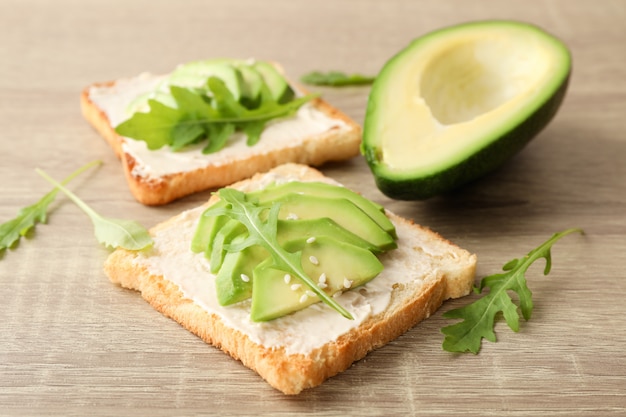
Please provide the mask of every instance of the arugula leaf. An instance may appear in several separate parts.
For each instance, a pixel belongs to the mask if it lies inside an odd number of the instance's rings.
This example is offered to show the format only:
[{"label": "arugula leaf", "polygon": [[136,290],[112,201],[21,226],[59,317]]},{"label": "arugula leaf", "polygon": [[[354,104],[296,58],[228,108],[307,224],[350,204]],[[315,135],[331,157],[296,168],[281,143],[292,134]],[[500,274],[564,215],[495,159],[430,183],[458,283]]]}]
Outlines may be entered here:
[{"label": "arugula leaf", "polygon": [[94,230],[96,238],[101,244],[115,248],[119,247],[132,250],[137,250],[142,249],[152,244],[152,239],[146,229],[138,223],[134,221],[119,219],[106,218],[98,214],[77,196],[62,185],[53,179],[42,170],[36,168],[36,172],[65,194],[90,217],[94,226]]},{"label": "arugula leaf", "polygon": [[336,71],[332,71],[325,73],[317,71],[313,71],[301,77],[301,81],[306,84],[321,86],[330,86],[339,87],[343,86],[366,85],[372,84],[376,78],[359,74],[351,74],[349,75],[343,72]]},{"label": "arugula leaf", "polygon": [[191,144],[208,141],[207,145],[203,148],[203,153],[211,153],[221,150],[227,143],[227,139],[236,131],[241,131],[248,136],[247,145],[252,146],[258,142],[267,122],[273,119],[290,116],[305,103],[319,95],[313,93],[281,104],[272,98],[267,86],[263,84],[262,98],[256,108],[248,108],[235,99],[233,95],[222,80],[216,77],[208,77],[206,90],[200,89],[193,90],[170,85],[170,93],[177,105],[173,108],[155,100],[148,100],[148,111],[135,113],[115,128],[116,132],[122,136],[146,142],[148,149],[153,150],[168,146],[174,151],[178,151]]},{"label": "arugula leaf", "polygon": [[479,287],[475,287],[475,292],[480,293],[486,287],[490,288],[490,292],[471,304],[444,313],[442,317],[464,319],[461,322],[442,328],[442,332],[445,336],[442,346],[444,350],[452,352],[467,352],[478,353],[483,338],[495,343],[494,322],[497,314],[502,312],[508,326],[516,333],[519,329],[519,316],[517,311],[518,307],[510,297],[509,291],[517,292],[519,299],[520,309],[525,320],[529,320],[533,309],[532,294],[527,285],[524,274],[533,262],[544,257],[546,261],[544,275],[549,274],[551,267],[551,247],[559,239],[573,232],[584,233],[582,229],[572,228],[555,234],[549,239],[522,258],[510,260],[502,269],[507,272],[489,276],[482,279]]},{"label": "arugula leaf", "polygon": [[[0,225],[0,251],[12,247],[20,238],[24,236],[38,223],[47,223],[47,213],[49,205],[53,202],[58,192],[57,187],[44,196],[36,203],[21,209],[16,217]],[[62,184],[67,184],[78,175],[96,165],[102,163],[99,161],[93,161],[75,171],[62,181]]]},{"label": "arugula leaf", "polygon": [[178,151],[186,146],[195,142],[201,138],[205,135],[205,131],[202,127],[196,124],[182,124],[182,123],[175,126],[172,132],[173,140],[172,139],[171,149],[174,151]]},{"label": "arugula leaf", "polygon": [[234,124],[213,124],[208,127],[210,133],[209,134],[210,139],[207,145],[203,148],[202,153],[207,154],[219,151],[221,149],[225,146],[229,138],[235,133],[236,127]]},{"label": "arugula leaf", "polygon": [[255,245],[260,245],[270,253],[275,267],[290,273],[298,277],[325,303],[349,319],[353,319],[352,315],[333,299],[326,294],[305,272],[301,265],[301,252],[288,252],[279,244],[277,238],[278,216],[281,204],[277,203],[272,205],[265,221],[261,220],[266,209],[248,201],[245,194],[232,188],[224,188],[219,191],[220,198],[229,204],[225,206],[213,206],[205,211],[205,216],[225,215],[242,223],[248,229],[248,235],[244,238],[223,246],[227,251],[234,252],[240,251]]},{"label": "arugula leaf", "polygon": [[177,125],[183,121],[185,113],[177,108],[169,107],[156,100],[150,99],[148,101],[149,111],[145,113],[141,112],[134,113],[132,117],[118,125],[115,130],[119,134],[123,136],[136,139],[140,139],[146,142],[148,149],[153,150],[159,149],[165,146],[173,143],[172,131]]}]

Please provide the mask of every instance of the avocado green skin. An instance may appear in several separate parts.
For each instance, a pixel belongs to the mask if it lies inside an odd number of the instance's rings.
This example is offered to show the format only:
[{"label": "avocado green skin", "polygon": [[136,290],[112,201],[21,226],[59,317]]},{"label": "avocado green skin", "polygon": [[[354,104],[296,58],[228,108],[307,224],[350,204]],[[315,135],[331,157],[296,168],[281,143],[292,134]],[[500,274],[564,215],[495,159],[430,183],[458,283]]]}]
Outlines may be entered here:
[{"label": "avocado green skin", "polygon": [[[417,176],[413,177],[409,174],[391,172],[380,159],[379,152],[376,147],[369,146],[365,137],[360,149],[373,173],[376,185],[386,196],[399,200],[423,200],[455,190],[492,172],[501,166],[521,150],[546,127],[556,114],[566,94],[571,73],[571,64],[561,83],[551,96],[537,105],[535,110],[522,121],[511,125],[507,130],[471,156],[461,162],[442,171],[438,171],[426,176]],[[376,104],[370,95],[365,117],[367,129],[367,118],[372,117],[376,111]],[[368,135],[366,130],[364,136]]]}]

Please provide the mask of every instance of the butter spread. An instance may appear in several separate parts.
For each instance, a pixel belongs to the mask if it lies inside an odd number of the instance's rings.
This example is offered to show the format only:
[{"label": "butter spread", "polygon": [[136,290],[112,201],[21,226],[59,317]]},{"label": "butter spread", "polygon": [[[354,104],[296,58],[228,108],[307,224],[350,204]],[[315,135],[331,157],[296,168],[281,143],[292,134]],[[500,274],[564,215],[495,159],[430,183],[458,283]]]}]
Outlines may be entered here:
[{"label": "butter spread", "polygon": [[[255,323],[249,319],[250,302],[246,301],[227,307],[220,306],[217,300],[214,278],[205,256],[191,252],[190,245],[199,217],[204,209],[200,207],[182,213],[177,221],[169,223],[169,227],[157,228],[154,234],[154,244],[151,251],[139,254],[135,261],[148,269],[150,273],[163,276],[167,280],[177,285],[184,296],[192,300],[207,312],[218,315],[226,326],[237,330],[248,336],[252,341],[268,348],[284,348],[287,354],[306,354],[357,327],[368,318],[384,311],[389,306],[393,286],[399,284],[422,285],[423,281],[434,278],[440,273],[437,269],[438,262],[433,259],[446,257],[447,251],[434,247],[431,257],[421,256],[418,249],[428,245],[423,238],[404,227],[398,227],[398,248],[383,255],[381,259],[385,267],[381,274],[365,285],[343,293],[335,299],[354,316],[354,320],[348,320],[323,303],[318,303],[298,312],[267,322]],[[261,187],[271,182],[287,181],[292,179],[266,174],[262,180],[249,183]]]},{"label": "butter spread", "polygon": [[[149,150],[145,142],[124,137],[122,149],[133,157],[137,162],[133,174],[140,177],[155,178],[170,174],[195,170],[211,165],[219,166],[240,159],[247,159],[251,154],[268,153],[278,149],[287,149],[300,146],[306,138],[323,134],[334,128],[349,129],[348,125],[340,119],[331,118],[309,102],[300,107],[295,116],[271,121],[265,128],[258,143],[251,147],[246,145],[246,135],[237,132],[229,139],[229,143],[220,151],[210,154],[202,154],[203,144],[188,147],[181,151],[173,152],[167,146],[157,150]],[[92,87],[89,92],[90,98],[96,106],[102,110],[113,128],[131,116],[127,110],[129,103],[139,96],[154,90],[162,81],[163,77],[145,73],[136,77],[116,81],[113,85]]]}]

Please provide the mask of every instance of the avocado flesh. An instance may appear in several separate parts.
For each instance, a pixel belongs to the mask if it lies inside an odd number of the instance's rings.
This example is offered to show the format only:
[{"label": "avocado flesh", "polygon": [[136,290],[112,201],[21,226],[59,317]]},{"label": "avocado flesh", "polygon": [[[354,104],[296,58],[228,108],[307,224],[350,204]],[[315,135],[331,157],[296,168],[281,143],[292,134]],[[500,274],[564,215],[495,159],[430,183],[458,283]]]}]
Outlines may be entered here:
[{"label": "avocado flesh", "polygon": [[211,268],[211,272],[215,273],[218,272],[222,265],[226,251],[224,246],[229,244],[237,237],[247,233],[247,229],[243,224],[236,220],[229,220],[216,232],[214,239],[206,246],[205,253],[209,255],[209,263]]},{"label": "avocado flesh", "polygon": [[[218,231],[228,222],[229,218],[226,216],[211,216],[203,214],[199,218],[191,244],[191,250],[196,253],[205,252],[213,240]],[[225,201],[219,200],[211,207],[225,207]]]},{"label": "avocado flesh", "polygon": [[299,239],[315,239],[320,236],[326,236],[335,238],[337,240],[348,243],[366,249],[375,253],[381,252],[380,248],[365,240],[353,233],[340,226],[333,220],[329,218],[314,218],[316,219],[282,220],[278,220],[278,231],[277,236],[279,244],[283,245],[287,242]]},{"label": "avocado flesh", "polygon": [[350,201],[361,209],[379,225],[385,231],[395,237],[395,227],[385,214],[383,207],[344,187],[318,182],[297,182],[293,181],[278,185],[272,185],[267,187],[261,191],[249,193],[252,198],[256,198],[260,203],[280,198],[291,193],[301,193],[314,196],[334,198],[344,198]]},{"label": "avocado flesh", "polygon": [[235,68],[240,71],[243,83],[242,84],[242,104],[248,108],[255,108],[259,106],[261,92],[264,80],[259,72],[251,66],[244,63],[239,63],[237,64],[233,64]]},{"label": "avocado flesh", "polygon": [[[348,280],[350,289],[362,285],[377,276],[383,269],[382,263],[368,250],[327,237],[319,237],[313,243],[308,243],[304,240],[293,241],[286,244],[286,249],[290,251],[302,250],[302,266],[306,274],[318,283],[322,274],[326,277],[325,282],[326,286],[323,290],[330,295],[348,289],[343,285]],[[251,317],[252,321],[268,321],[303,309],[319,301],[318,295],[310,294],[309,287],[297,277],[291,277],[289,283],[285,282],[286,272],[273,267],[271,262],[265,261],[254,270],[254,290],[252,294]],[[318,265],[308,261],[312,255],[317,259]]]},{"label": "avocado flesh", "polygon": [[218,301],[222,306],[230,305],[247,299],[251,297],[253,288],[253,281],[252,281],[254,269],[258,264],[267,259],[269,255],[265,249],[259,246],[252,246],[237,252],[230,252],[225,255],[223,262],[216,276],[216,286]]},{"label": "avocado flesh", "polygon": [[[382,213],[382,207],[345,188],[321,183],[292,182],[279,186],[271,186],[259,191],[247,193],[249,199],[268,207],[275,202],[281,203],[284,198],[300,200],[305,199],[304,203],[291,202],[299,207],[292,208],[289,214],[295,214],[299,220],[286,229],[285,224],[294,220],[279,220],[279,240],[285,241],[294,239],[299,232],[309,237],[308,233],[327,234],[335,234],[358,246],[366,247],[375,252],[380,252],[395,247],[395,228],[389,219]],[[216,235],[229,221],[227,216],[203,215],[200,218],[191,242],[191,250],[196,253],[203,252],[211,253]],[[348,219],[355,212],[359,219],[364,219],[363,224],[357,224],[353,221],[342,221],[341,225],[333,219],[336,215]],[[326,215],[317,214],[315,198],[327,196],[322,200]],[[336,210],[327,206],[332,203],[332,197],[337,197],[342,200]],[[226,206],[224,201],[220,200],[213,204],[212,209]],[[294,194],[306,193],[308,197],[293,197]],[[353,207],[345,202],[356,202],[358,206]],[[376,223],[381,230],[377,230],[372,223]],[[288,234],[290,238],[280,238],[284,234]],[[362,215],[369,212],[368,220]],[[353,225],[351,230],[346,228],[349,224]],[[364,209],[363,214],[357,209]],[[345,208],[347,213],[341,214]],[[306,206],[307,201],[312,204]],[[374,237],[368,240],[369,235]],[[371,217],[376,217],[377,222]],[[382,231],[387,232],[387,237]]]},{"label": "avocado flesh", "polygon": [[160,83],[156,90],[145,93],[138,96],[129,103],[126,110],[129,115],[138,111],[148,111],[148,100],[152,99],[160,102],[168,107],[177,108],[176,102],[170,93],[170,86],[176,86],[193,90],[206,90],[207,79],[212,76],[219,78],[223,81],[236,100],[239,100],[247,90],[245,85],[243,76],[232,64],[239,61],[226,59],[215,59],[211,60],[195,61],[180,65]]},{"label": "avocado flesh", "polygon": [[242,96],[242,92],[243,78],[240,72],[231,64],[236,61],[226,59],[216,59],[210,60],[196,61],[184,64],[175,69],[166,79],[164,86],[174,85],[184,87],[205,88],[208,78],[212,77],[216,77],[222,80],[235,99],[239,101]]},{"label": "avocado flesh", "polygon": [[[381,211],[376,203],[366,204],[370,201],[345,188],[319,183],[312,183],[290,182],[287,186],[269,187],[260,191],[248,193],[249,198],[262,204],[268,206],[292,194],[307,192],[309,197],[294,197],[298,200],[307,199],[303,204],[298,204],[299,208],[292,208],[289,214],[295,214],[299,220],[279,220],[278,238],[280,243],[299,237],[311,237],[315,235],[328,235],[335,236],[350,243],[367,248],[376,253],[396,247],[394,240],[395,236],[395,227]],[[230,221],[227,216],[213,216],[201,215],[191,245],[191,250],[196,253],[203,252],[211,253],[213,249],[213,242],[221,229]],[[385,227],[379,230],[373,226],[374,218],[367,219],[357,210],[344,201],[340,202],[337,210],[326,208],[327,217],[311,212],[311,208],[316,207],[316,202],[311,200],[316,196],[347,197],[349,202],[357,201],[361,205],[355,208],[365,208],[370,215],[377,213],[385,217],[386,222],[376,215],[378,221],[377,225],[381,228],[380,223]],[[343,218],[350,218],[351,213],[356,213],[359,219],[364,219],[363,225],[352,221],[342,221],[342,226],[332,219],[336,216]],[[214,204],[213,208],[226,206],[221,199]],[[331,203],[328,198],[323,200],[325,208]],[[311,202],[310,206],[301,208],[307,202]],[[342,214],[343,209],[348,209],[347,213]],[[345,229],[351,226],[353,230]],[[381,230],[387,233],[386,237]],[[373,236],[372,240],[367,238]],[[332,190],[337,187],[337,191]]]},{"label": "avocado flesh", "polygon": [[426,198],[454,189],[495,169],[524,147],[554,116],[566,91],[571,65],[570,53],[561,42],[536,27],[515,22],[489,21],[456,26],[438,31],[417,39],[384,66],[372,87],[365,118],[362,150],[380,189],[389,197],[408,200]]},{"label": "avocado flesh", "polygon": [[275,200],[267,200],[258,205],[269,207],[275,202],[280,202],[279,220],[293,219],[311,219],[323,217],[330,218],[342,227],[374,245],[383,251],[397,247],[394,238],[384,230],[364,212],[350,201],[343,198],[329,198],[295,193],[291,193]]},{"label": "avocado flesh", "polygon": [[[216,274],[216,285],[219,304],[226,306],[250,298],[252,291],[252,281],[254,268],[269,257],[266,250],[259,246],[255,245],[238,252],[226,252]],[[323,241],[329,238],[370,251],[379,252],[379,249],[355,235],[342,228],[330,219],[325,218],[306,220],[279,220],[277,238],[280,245],[284,247],[293,248],[295,242],[313,242],[319,239]],[[241,233],[230,240],[234,243],[247,235]],[[242,274],[249,278],[249,282],[242,278]],[[232,228],[226,233],[231,237]],[[213,270],[213,262],[210,266]],[[311,241],[307,239],[315,238]]]},{"label": "avocado flesh", "polygon": [[140,95],[129,104],[128,109],[129,113],[146,109],[147,99],[154,99],[170,107],[176,107],[176,103],[169,93],[170,86],[174,86],[205,91],[208,78],[215,77],[221,79],[237,101],[242,100],[247,104],[251,102],[257,102],[263,80],[259,74],[243,61],[230,59],[212,59],[191,62],[181,65],[168,75],[155,91]]},{"label": "avocado flesh", "polygon": [[[281,210],[277,225],[276,240],[285,250],[293,252],[307,248],[302,259],[303,268],[309,255],[305,254],[313,247],[320,251],[320,258],[333,259],[333,263],[323,262],[327,265],[337,265],[328,270],[333,271],[341,267],[353,272],[342,274],[356,286],[374,277],[382,266],[375,254],[397,247],[394,237],[385,231],[370,217],[349,199],[316,196],[311,190],[328,186],[339,188],[334,196],[348,196],[351,191],[341,187],[324,184],[309,187],[308,183],[295,182],[277,194],[276,187],[268,187],[260,191],[247,193],[246,199],[256,205],[269,208],[274,204],[280,204]],[[228,205],[224,200],[218,200],[200,216],[191,244],[192,251],[198,253],[202,252],[209,261],[211,271],[215,274],[218,302],[225,307],[254,297],[257,288],[255,271],[264,265],[268,268],[273,265],[273,259],[263,247],[257,245],[249,246],[237,252],[228,252],[225,248],[230,244],[238,246],[249,235],[246,227],[238,221],[217,212]],[[303,283],[298,306],[278,304],[278,310],[292,312],[320,300],[315,295],[300,303],[300,299],[309,287]],[[327,294],[332,294],[344,284],[330,280]],[[382,214],[382,207],[371,202],[372,210]],[[276,317],[274,312],[268,315],[263,311],[258,317]],[[358,259],[349,257],[358,254]],[[260,310],[268,308],[264,304]],[[313,276],[306,274],[316,279],[320,276]],[[284,271],[281,276],[284,280]]]},{"label": "avocado flesh", "polygon": [[161,91],[157,90],[146,93],[140,95],[130,101],[126,108],[126,113],[130,115],[138,111],[149,111],[149,100],[154,100],[159,102],[169,107],[176,108],[177,106],[176,102],[173,96],[171,94]]},{"label": "avocado flesh", "polygon": [[194,90],[207,91],[207,80],[211,77],[216,77],[222,80],[235,99],[250,110],[256,108],[260,105],[262,89],[266,86],[273,99],[283,103],[290,101],[295,97],[294,91],[280,72],[270,62],[260,61],[249,61],[223,58],[195,61],[180,65],[161,82],[156,90],[139,95],[128,104],[126,112],[132,114],[138,111],[148,111],[148,100],[153,99],[169,107],[177,107],[176,102],[169,92],[170,85]]},{"label": "avocado flesh", "polygon": [[281,103],[285,103],[291,100],[296,96],[293,90],[289,85],[281,73],[270,63],[263,61],[257,61],[252,64],[252,68],[258,72],[264,80],[269,89],[273,99]]}]

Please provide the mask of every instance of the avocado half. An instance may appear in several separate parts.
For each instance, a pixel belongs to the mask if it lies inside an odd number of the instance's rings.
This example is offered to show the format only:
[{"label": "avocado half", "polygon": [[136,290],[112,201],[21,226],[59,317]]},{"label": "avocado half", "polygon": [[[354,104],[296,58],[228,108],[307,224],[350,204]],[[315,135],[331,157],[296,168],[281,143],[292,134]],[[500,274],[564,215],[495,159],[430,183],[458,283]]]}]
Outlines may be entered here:
[{"label": "avocado half", "polygon": [[432,32],[415,40],[386,63],[372,86],[366,111],[361,149],[381,191],[391,198],[405,200],[425,199],[457,188],[494,170],[519,151],[548,124],[556,113],[565,95],[571,70],[571,53],[562,42],[536,26],[512,21],[484,21],[461,24]]}]

